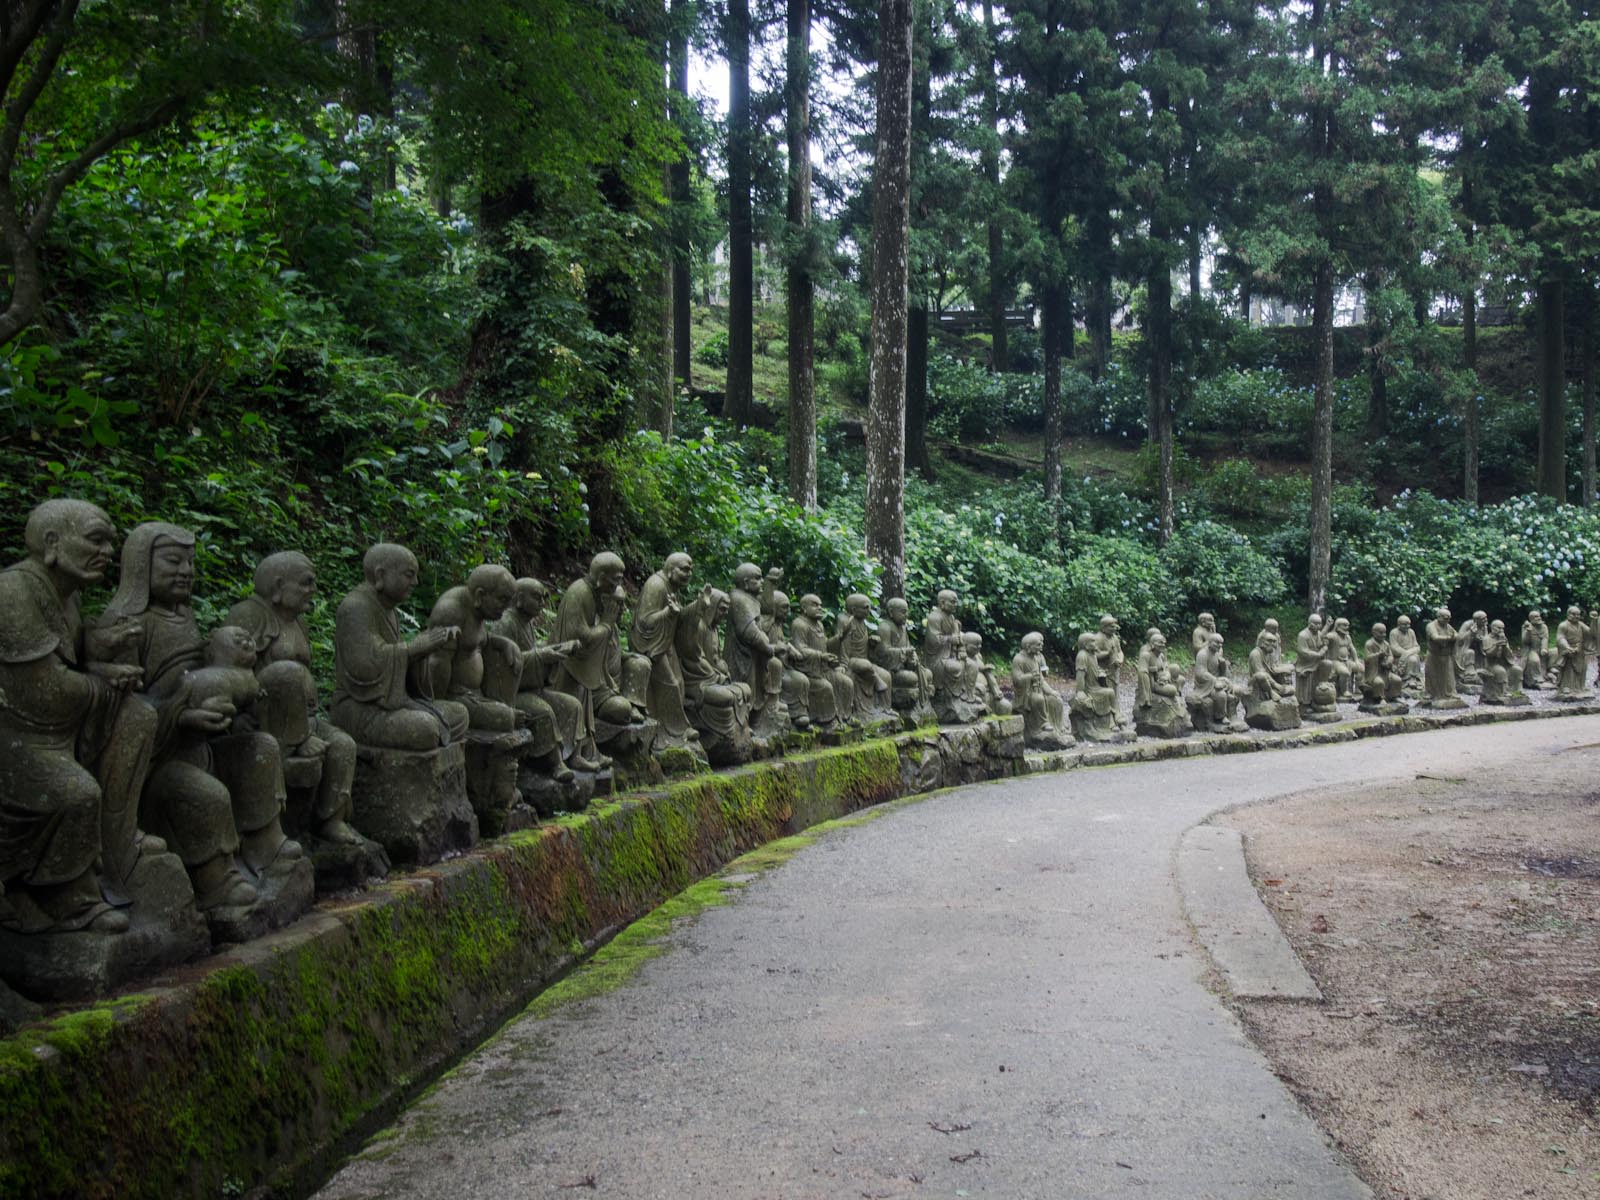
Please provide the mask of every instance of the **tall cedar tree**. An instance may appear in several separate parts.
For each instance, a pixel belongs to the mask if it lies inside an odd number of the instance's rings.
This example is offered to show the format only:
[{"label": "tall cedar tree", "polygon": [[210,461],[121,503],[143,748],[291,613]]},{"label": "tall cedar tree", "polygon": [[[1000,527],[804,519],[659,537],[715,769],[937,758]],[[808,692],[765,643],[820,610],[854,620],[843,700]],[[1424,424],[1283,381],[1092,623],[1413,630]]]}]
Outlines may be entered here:
[{"label": "tall cedar tree", "polygon": [[737,426],[750,423],[753,407],[753,376],[754,232],[752,186],[753,131],[750,98],[751,22],[749,0],[726,0],[725,45],[729,72],[728,150],[729,274],[728,357],[723,415]]},{"label": "tall cedar tree", "polygon": [[904,530],[906,329],[909,268],[909,213],[914,0],[880,0],[879,39],[872,234],[870,392],[867,426],[866,549],[882,565],[884,598],[903,597],[906,571]]},{"label": "tall cedar tree", "polygon": [[817,505],[816,401],[814,367],[814,284],[812,276],[816,254],[813,244],[810,109],[811,74],[810,31],[812,16],[810,0],[787,0],[786,119],[788,168],[786,214],[789,258],[787,270],[788,386],[788,481],[790,496],[810,512]]}]

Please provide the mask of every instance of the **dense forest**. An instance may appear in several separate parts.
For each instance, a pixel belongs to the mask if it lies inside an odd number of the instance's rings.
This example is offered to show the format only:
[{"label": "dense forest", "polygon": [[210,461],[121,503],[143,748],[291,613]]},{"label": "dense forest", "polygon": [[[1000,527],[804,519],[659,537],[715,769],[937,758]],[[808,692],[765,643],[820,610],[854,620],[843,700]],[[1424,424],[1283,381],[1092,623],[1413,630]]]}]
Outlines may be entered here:
[{"label": "dense forest", "polygon": [[244,593],[257,558],[283,547],[308,552],[323,578],[318,636],[371,541],[400,540],[418,552],[429,598],[485,560],[564,583],[596,549],[617,548],[639,580],[669,551],[688,550],[699,578],[725,583],[742,560],[783,564],[797,593],[905,595],[917,613],[951,585],[996,654],[1036,627],[1059,649],[1106,608],[1134,629],[1212,609],[1236,635],[1267,609],[1388,618],[1445,600],[1497,612],[1600,599],[1594,408],[1600,217],[1600,14],[1566,0],[1016,0],[116,0],[0,0],[0,223],[6,307],[0,317],[0,488],[6,545],[19,554],[26,510],[48,494],[95,500],[122,526],[160,517],[198,533],[202,625]]}]

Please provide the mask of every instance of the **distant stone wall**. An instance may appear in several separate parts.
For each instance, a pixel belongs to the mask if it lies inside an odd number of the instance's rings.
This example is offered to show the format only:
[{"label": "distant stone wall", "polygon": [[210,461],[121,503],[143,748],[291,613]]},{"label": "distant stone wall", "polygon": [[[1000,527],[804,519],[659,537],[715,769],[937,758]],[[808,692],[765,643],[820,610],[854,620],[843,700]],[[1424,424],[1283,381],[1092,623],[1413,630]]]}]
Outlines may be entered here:
[{"label": "distant stone wall", "polygon": [[597,943],[689,884],[769,840],[901,795],[1018,774],[1025,770],[1021,718],[1009,717],[849,745],[685,780],[658,791],[631,795],[479,847],[467,856],[398,877],[348,901],[327,900],[294,926],[163,977],[149,990],[77,1010],[0,1042],[0,1197],[25,1200],[236,1195],[263,1185],[302,1193],[323,1177],[354,1139],[374,1130],[423,1085],[484,1038]]}]

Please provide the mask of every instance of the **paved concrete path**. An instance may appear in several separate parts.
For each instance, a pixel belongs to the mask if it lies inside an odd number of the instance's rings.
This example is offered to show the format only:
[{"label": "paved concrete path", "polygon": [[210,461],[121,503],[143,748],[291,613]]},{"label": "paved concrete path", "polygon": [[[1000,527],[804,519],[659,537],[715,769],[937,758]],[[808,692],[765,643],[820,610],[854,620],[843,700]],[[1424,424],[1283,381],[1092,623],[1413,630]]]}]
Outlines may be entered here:
[{"label": "paved concrete path", "polygon": [[1209,965],[1187,926],[1173,882],[1174,851],[1184,830],[1222,807],[1318,787],[1523,761],[1600,741],[1600,717],[1462,729],[1321,748],[1085,770],[952,791],[824,839],[675,933],[673,949],[616,992],[509,1025],[327,1185],[325,1199],[570,1197],[665,1198],[951,1197],[1343,1200],[1368,1195],[1202,981]]}]

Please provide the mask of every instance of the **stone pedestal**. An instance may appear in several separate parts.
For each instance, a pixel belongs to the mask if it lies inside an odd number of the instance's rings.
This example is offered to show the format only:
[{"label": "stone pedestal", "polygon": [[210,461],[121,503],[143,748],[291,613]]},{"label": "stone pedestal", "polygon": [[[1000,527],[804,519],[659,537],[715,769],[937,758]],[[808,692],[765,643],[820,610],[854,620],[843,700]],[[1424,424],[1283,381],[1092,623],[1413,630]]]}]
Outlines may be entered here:
[{"label": "stone pedestal", "polygon": [[1132,741],[1136,736],[1133,730],[1124,724],[1117,713],[1101,714],[1095,711],[1091,705],[1080,702],[1080,698],[1075,695],[1069,705],[1069,721],[1073,737],[1079,742],[1120,743]]},{"label": "stone pedestal", "polygon": [[1236,695],[1226,706],[1227,715],[1219,719],[1214,716],[1214,701],[1209,698],[1197,698],[1190,696],[1184,698],[1192,726],[1198,732],[1236,733],[1245,731],[1248,727],[1238,715],[1240,700]]},{"label": "stone pedestal", "polygon": [[596,716],[595,740],[600,752],[613,760],[615,773],[620,781],[618,789],[648,786],[662,782],[665,776],[662,765],[656,761],[657,744],[660,739],[658,722],[648,718],[638,724],[614,725]]},{"label": "stone pedestal", "polygon": [[212,942],[216,944],[248,942],[293,922],[312,905],[316,891],[315,868],[310,858],[303,855],[297,858],[277,860],[259,875],[250,877],[258,892],[258,899],[249,906],[216,908],[204,914]]},{"label": "stone pedestal", "polygon": [[1069,749],[1076,743],[1068,728],[1047,727],[1041,726],[1032,730],[1025,730],[1024,739],[1025,749],[1043,752],[1057,751]]},{"label": "stone pedestal", "polygon": [[1468,706],[1467,702],[1458,695],[1425,699],[1419,706],[1423,708],[1440,711],[1450,711],[1466,709]]},{"label": "stone pedestal", "polygon": [[[519,770],[518,789],[521,794],[521,804],[517,806],[518,810],[527,810],[534,820],[551,817],[560,812],[581,811],[596,794],[595,784],[596,772],[573,772],[572,779],[560,784],[547,774],[524,765]],[[514,811],[503,832],[527,827],[534,822],[526,820],[520,812]],[[609,771],[604,773],[609,779]]]},{"label": "stone pedestal", "polygon": [[705,727],[699,730],[707,761],[714,768],[737,766],[750,762],[755,754],[754,741],[747,725],[739,724],[727,735]]},{"label": "stone pedestal", "polygon": [[393,863],[404,867],[436,862],[447,853],[466,850],[478,841],[478,822],[467,795],[464,743],[454,743],[426,753],[359,747],[353,793],[354,825],[381,845]]},{"label": "stone pedestal", "polygon": [[302,846],[314,870],[316,893],[320,895],[359,890],[386,877],[390,867],[388,855],[380,844],[364,837],[361,843],[332,842],[310,835],[302,838]]},{"label": "stone pedestal", "polygon": [[510,814],[523,804],[518,785],[519,762],[530,750],[533,738],[529,729],[516,729],[508,731],[469,731],[464,741],[467,794],[478,819],[479,837],[491,837],[509,831]]},{"label": "stone pedestal", "polygon": [[931,704],[922,698],[922,694],[917,687],[895,686],[891,693],[892,706],[901,716],[906,729],[920,728],[936,724],[938,718]]},{"label": "stone pedestal", "polygon": [[1369,715],[1384,716],[1404,715],[1410,711],[1410,705],[1402,700],[1377,700],[1363,699],[1357,706],[1358,712]]},{"label": "stone pedestal", "polygon": [[1189,736],[1194,731],[1185,706],[1175,697],[1155,696],[1150,705],[1136,706],[1133,711],[1134,726],[1138,735],[1164,739],[1171,739]]},{"label": "stone pedestal", "polygon": [[939,724],[969,725],[982,720],[988,713],[987,706],[982,703],[966,700],[952,692],[940,690],[935,692],[933,700],[934,711]]},{"label": "stone pedestal", "polygon": [[162,853],[142,856],[128,883],[130,928],[122,933],[77,932],[26,935],[0,930],[0,979],[25,997],[47,1001],[88,999],[108,993],[154,971],[200,957],[210,949],[212,937],[194,906],[189,878],[176,854]]},{"label": "stone pedestal", "polygon": [[1273,700],[1251,698],[1245,699],[1245,723],[1251,728],[1268,731],[1278,731],[1296,729],[1302,724],[1297,702],[1291,698]]}]

